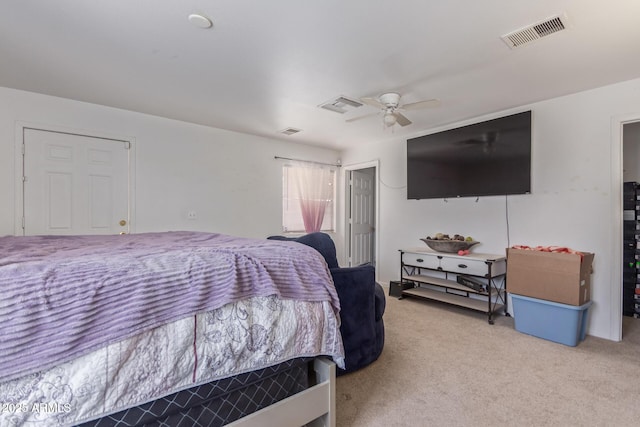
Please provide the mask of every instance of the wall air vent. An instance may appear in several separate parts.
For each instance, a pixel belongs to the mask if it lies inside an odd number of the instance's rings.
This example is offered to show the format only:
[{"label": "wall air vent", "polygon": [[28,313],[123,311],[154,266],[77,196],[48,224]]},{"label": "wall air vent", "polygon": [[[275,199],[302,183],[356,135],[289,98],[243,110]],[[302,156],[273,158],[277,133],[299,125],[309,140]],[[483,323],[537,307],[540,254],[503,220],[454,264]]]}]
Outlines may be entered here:
[{"label": "wall air vent", "polygon": [[526,27],[502,36],[502,40],[512,49],[516,48],[545,36],[564,30],[568,27],[568,22],[565,14],[555,16],[538,23],[530,25]]},{"label": "wall air vent", "polygon": [[363,104],[358,101],[348,98],[344,96],[340,96],[335,99],[331,100],[319,105],[319,107],[327,110],[342,114],[346,113],[352,109],[361,107]]},{"label": "wall air vent", "polygon": [[294,128],[292,127],[288,127],[290,128],[286,128],[280,131],[280,133],[287,135],[292,135],[302,131],[301,130],[301,129]]}]

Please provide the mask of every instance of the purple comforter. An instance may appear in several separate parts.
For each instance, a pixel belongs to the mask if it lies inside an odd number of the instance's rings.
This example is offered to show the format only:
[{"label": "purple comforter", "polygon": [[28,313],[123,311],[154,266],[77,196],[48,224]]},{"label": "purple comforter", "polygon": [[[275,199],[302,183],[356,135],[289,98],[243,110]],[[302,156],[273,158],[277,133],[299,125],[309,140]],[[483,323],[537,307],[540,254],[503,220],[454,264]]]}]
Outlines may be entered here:
[{"label": "purple comforter", "polygon": [[167,232],[108,236],[66,236],[0,237],[0,381],[8,380],[67,361],[100,347],[163,324],[252,296],[277,295],[284,299],[299,299],[309,301],[330,301],[337,313],[340,309],[337,294],[323,256],[313,249],[299,243],[241,238],[218,234],[194,232]]}]

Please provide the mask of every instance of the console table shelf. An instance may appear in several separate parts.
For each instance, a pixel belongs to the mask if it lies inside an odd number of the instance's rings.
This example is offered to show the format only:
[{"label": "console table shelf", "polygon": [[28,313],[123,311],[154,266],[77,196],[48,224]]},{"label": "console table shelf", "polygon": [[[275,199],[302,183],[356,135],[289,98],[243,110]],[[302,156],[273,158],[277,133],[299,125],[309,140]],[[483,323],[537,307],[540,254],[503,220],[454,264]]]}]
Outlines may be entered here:
[{"label": "console table shelf", "polygon": [[[402,290],[400,298],[407,297],[416,297],[438,301],[487,313],[489,325],[494,323],[494,315],[499,311],[507,312],[506,273],[506,257],[492,254],[472,254],[461,256],[455,254],[443,253],[422,248],[401,250],[401,281],[412,286]],[[465,281],[473,281],[475,288],[464,285]],[[458,283],[458,279],[462,279],[462,283]]]}]

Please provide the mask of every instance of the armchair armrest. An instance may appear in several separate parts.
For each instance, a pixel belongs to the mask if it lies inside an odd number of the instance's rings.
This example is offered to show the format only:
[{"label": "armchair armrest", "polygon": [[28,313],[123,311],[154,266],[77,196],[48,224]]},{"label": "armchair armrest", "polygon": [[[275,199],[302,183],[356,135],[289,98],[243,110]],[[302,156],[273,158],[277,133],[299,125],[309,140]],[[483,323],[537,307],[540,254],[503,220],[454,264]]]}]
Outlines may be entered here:
[{"label": "armchair armrest", "polygon": [[369,265],[357,267],[334,268],[330,269],[331,274],[339,296],[342,310],[356,306],[369,310],[373,309],[373,302],[375,290],[375,268]]},{"label": "armchair armrest", "polygon": [[364,266],[330,269],[341,305],[341,332],[345,348],[345,352],[348,356],[345,361],[346,365],[346,372],[352,371],[369,363],[377,358],[381,350],[381,334],[377,330],[382,328],[382,316],[385,306],[385,298],[383,289],[375,281],[375,268],[369,264]]},{"label": "armchair armrest", "polygon": [[375,282],[375,268],[368,264],[362,266],[330,269],[342,306],[346,304],[349,308],[356,304],[367,310],[371,310],[372,306],[369,305],[373,296],[373,301],[376,321],[381,319],[384,313],[386,305],[386,299],[384,290],[380,285]]}]

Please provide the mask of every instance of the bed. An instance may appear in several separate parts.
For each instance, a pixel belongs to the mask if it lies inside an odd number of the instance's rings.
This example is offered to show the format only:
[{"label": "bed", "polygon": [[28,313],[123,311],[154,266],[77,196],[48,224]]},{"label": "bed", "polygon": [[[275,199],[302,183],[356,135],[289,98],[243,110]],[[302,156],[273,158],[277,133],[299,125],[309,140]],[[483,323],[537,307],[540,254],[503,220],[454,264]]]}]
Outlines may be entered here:
[{"label": "bed", "polygon": [[314,420],[317,425],[334,424],[335,366],[344,368],[344,353],[340,331],[340,304],[325,260],[315,249],[296,243],[234,237],[220,234],[182,231],[111,236],[9,236],[0,238],[0,407],[0,426],[107,426],[160,425],[164,426],[269,425],[302,425]]}]

